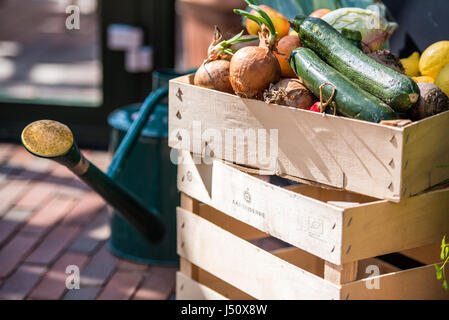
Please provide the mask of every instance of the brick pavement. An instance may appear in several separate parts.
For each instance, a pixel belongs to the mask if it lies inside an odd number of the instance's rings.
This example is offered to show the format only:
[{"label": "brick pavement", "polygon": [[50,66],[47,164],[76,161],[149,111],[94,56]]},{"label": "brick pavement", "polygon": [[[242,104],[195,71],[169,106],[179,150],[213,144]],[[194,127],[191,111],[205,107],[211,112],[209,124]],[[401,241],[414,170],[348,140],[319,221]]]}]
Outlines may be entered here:
[{"label": "brick pavement", "polygon": [[[0,299],[158,299],[173,299],[176,268],[144,265],[120,259],[111,254],[106,245],[110,232],[109,228],[108,207],[102,199],[81,182],[67,169],[53,162],[31,156],[19,145],[0,143]],[[66,285],[67,276],[66,269],[70,264],[80,267],[81,281],[79,290],[67,290]],[[90,160],[103,170],[107,168],[111,157],[105,152],[88,150],[84,152]]]}]

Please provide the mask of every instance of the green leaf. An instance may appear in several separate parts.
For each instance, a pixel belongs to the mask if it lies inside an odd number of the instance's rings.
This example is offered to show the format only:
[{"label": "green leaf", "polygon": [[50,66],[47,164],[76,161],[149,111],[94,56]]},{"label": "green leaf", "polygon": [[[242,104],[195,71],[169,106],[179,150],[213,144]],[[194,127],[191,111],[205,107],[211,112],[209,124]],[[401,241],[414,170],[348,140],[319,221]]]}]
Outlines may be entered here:
[{"label": "green leaf", "polygon": [[229,43],[232,43],[237,40],[243,35],[244,31],[243,29],[241,32],[237,34],[233,37],[223,42]]},{"label": "green leaf", "polygon": [[266,25],[269,29],[271,33],[271,34],[275,34],[276,32],[275,28],[270,18],[266,12],[264,10],[257,6],[253,5],[250,4],[249,6],[250,8],[255,10],[266,22]]},{"label": "green leaf", "polygon": [[261,17],[253,15],[243,10],[238,9],[234,9],[234,12],[245,17],[254,21],[260,25],[262,24],[266,24],[266,20]]},{"label": "green leaf", "polygon": [[437,279],[440,280],[442,279],[442,269],[437,265],[433,265],[435,266]]},{"label": "green leaf", "polygon": [[449,290],[449,288],[447,280],[444,280],[442,284],[442,285],[445,290]]}]

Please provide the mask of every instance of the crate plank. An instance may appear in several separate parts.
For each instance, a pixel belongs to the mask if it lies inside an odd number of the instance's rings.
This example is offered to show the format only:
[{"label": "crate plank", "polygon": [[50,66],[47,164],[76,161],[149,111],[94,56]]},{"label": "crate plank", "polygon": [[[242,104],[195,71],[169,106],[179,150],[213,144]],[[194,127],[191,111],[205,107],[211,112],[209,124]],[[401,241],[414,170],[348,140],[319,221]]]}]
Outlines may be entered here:
[{"label": "crate plank", "polygon": [[384,254],[420,247],[441,241],[449,228],[449,189],[434,191],[396,203],[381,201],[361,205],[357,207],[347,208],[344,212],[342,261],[358,260]]},{"label": "crate plank", "polygon": [[311,254],[306,251],[299,249],[295,247],[291,247],[287,248],[284,248],[273,251],[270,252],[277,257],[282,259],[300,268],[316,275],[320,277],[324,277],[324,265],[325,261]]},{"label": "crate plank", "polygon": [[[351,299],[358,300],[362,299],[377,300],[406,300],[449,299],[449,292],[444,290],[441,284],[441,281],[436,279],[435,270],[433,265],[426,266],[402,271],[400,271],[352,282],[342,285],[341,294],[341,299]],[[375,281],[378,281],[379,289],[373,288]]]},{"label": "crate plank", "polygon": [[449,179],[449,140],[447,138],[449,123],[449,111],[445,113],[422,120],[411,126],[405,128],[404,135],[405,139],[404,143],[403,160],[403,171],[402,188],[403,196],[411,196]]},{"label": "crate plank", "polygon": [[[258,299],[337,299],[339,295],[339,287],[313,274],[299,268],[247,242],[203,219],[179,207],[177,211],[178,225],[178,254],[196,265],[252,296]],[[273,275],[282,275],[282,277],[273,277]]]},{"label": "crate plank", "polygon": [[199,204],[199,211],[198,215],[205,219],[226,230],[231,232],[241,238],[246,240],[250,240],[268,237],[268,234],[261,231],[227,215],[222,214],[221,212],[209,206],[204,204]]},{"label": "crate plank", "polygon": [[349,262],[342,265],[336,265],[330,262],[325,261],[324,268],[324,279],[338,285],[356,280],[357,276],[358,268],[358,261]]},{"label": "crate plank", "polygon": [[406,256],[424,264],[431,264],[440,262],[441,258],[440,259],[441,247],[441,242],[429,245],[417,248],[410,249],[400,252],[402,254]]}]

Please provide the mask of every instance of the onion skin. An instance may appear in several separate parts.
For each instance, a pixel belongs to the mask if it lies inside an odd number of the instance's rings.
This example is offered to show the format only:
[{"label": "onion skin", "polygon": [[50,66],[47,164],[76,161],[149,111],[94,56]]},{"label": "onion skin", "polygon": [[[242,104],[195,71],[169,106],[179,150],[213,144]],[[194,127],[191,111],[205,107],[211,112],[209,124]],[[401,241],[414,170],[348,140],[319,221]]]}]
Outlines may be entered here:
[{"label": "onion skin", "polygon": [[198,69],[195,75],[194,80],[194,84],[201,87],[207,88],[229,93],[234,93],[233,89],[230,82],[230,62],[227,60],[213,60],[215,61],[206,62],[201,65]]},{"label": "onion skin", "polygon": [[449,110],[449,99],[447,95],[437,86],[433,84],[429,83],[417,83],[420,90],[420,97],[417,103],[410,109],[409,113],[413,121],[418,121],[427,118],[445,111]]},{"label": "onion skin", "polygon": [[292,69],[289,62],[289,58],[293,50],[301,46],[302,46],[301,42],[298,36],[290,35],[284,37],[279,41],[277,45],[277,49],[278,53],[275,52],[275,55],[280,65],[281,69],[281,76],[287,78],[292,78],[297,77],[295,73]]},{"label": "onion skin", "polygon": [[230,64],[230,80],[232,87],[237,95],[246,98],[261,98],[264,90],[268,88],[271,83],[274,83],[279,81],[281,73],[281,68],[274,54],[269,48],[260,46],[248,46],[237,51],[232,58]]},{"label": "onion skin", "polygon": [[317,100],[313,93],[308,89],[304,86],[300,80],[296,78],[291,78],[289,79],[283,79],[274,85],[270,85],[270,88],[264,94],[264,99],[266,103],[271,103],[288,106],[301,109],[309,110],[310,108]]}]

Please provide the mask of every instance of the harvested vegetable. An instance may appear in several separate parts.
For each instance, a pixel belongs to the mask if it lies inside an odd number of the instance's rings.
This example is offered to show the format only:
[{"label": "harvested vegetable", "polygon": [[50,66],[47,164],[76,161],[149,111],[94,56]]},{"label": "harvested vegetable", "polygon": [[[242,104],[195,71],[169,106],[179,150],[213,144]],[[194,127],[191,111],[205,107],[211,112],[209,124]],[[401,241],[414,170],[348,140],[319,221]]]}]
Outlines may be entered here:
[{"label": "harvested vegetable", "polygon": [[435,79],[438,75],[441,70],[449,63],[449,40],[437,42],[428,47],[422,54],[419,63],[419,70],[422,76],[429,76]]},{"label": "harvested vegetable", "polygon": [[420,98],[415,106],[410,110],[410,114],[413,120],[420,120],[440,113],[449,110],[449,98],[439,87],[434,84],[428,83],[418,83],[420,90]]},{"label": "harvested vegetable", "polygon": [[348,29],[361,32],[362,38],[362,42],[366,45],[373,51],[381,49],[383,45],[391,36],[398,27],[397,23],[387,21],[385,17],[386,9],[384,5],[380,4],[369,5],[366,9],[356,8],[340,8],[320,17],[340,32],[344,29]]},{"label": "harvested vegetable", "polygon": [[235,12],[255,21],[261,25],[261,31],[259,35],[260,42],[259,46],[248,46],[237,51],[233,56],[230,62],[230,83],[236,94],[242,97],[251,98],[262,98],[264,90],[268,88],[270,84],[280,81],[281,69],[279,63],[274,54],[274,50],[276,50],[277,40],[277,34],[273,24],[270,18],[263,10],[256,6],[245,0],[251,8],[258,12],[259,16],[253,15],[242,10],[234,9]]},{"label": "harvested vegetable", "polygon": [[320,107],[320,102],[317,102],[313,104],[312,107],[310,107],[309,111],[317,112],[320,113],[321,112]]},{"label": "harvested vegetable", "polygon": [[378,123],[382,120],[387,120],[396,119],[396,115],[392,109],[378,98],[363,90],[322,60],[311,50],[301,46],[293,51],[290,62],[297,75],[302,79],[307,88],[313,92],[316,96],[320,96],[321,102],[327,99],[326,106],[332,99],[336,106],[336,110],[338,114],[349,117]]},{"label": "harvested vegetable", "polygon": [[379,63],[396,71],[400,73],[404,74],[405,72],[404,68],[399,58],[394,54],[391,51],[383,49],[385,50],[379,50],[366,54],[370,57]]},{"label": "harvested vegetable", "polygon": [[435,83],[435,79],[432,78],[427,76],[419,76],[417,77],[412,77],[412,81],[413,80],[417,83]]},{"label": "harvested vegetable", "polygon": [[435,84],[444,92],[447,94],[445,95],[449,95],[449,62],[440,72],[435,80]]},{"label": "harvested vegetable", "polygon": [[[361,41],[362,39],[361,34],[359,31],[355,31],[348,29],[343,29],[341,32],[342,35],[352,43],[353,43],[353,45],[360,49],[361,49],[364,47]],[[368,51],[371,52],[371,50]]]},{"label": "harvested vegetable", "polygon": [[[289,33],[290,29],[290,25],[288,19],[280,13],[273,9],[265,5],[259,5],[258,7],[264,11],[268,16],[270,18],[277,33],[277,38],[279,39],[285,36]],[[246,24],[246,29],[250,35],[257,35],[261,31],[261,27],[259,23],[251,19],[247,19]],[[257,10],[253,9],[249,12],[252,15],[261,17]]]},{"label": "harvested vegetable", "polygon": [[302,45],[298,36],[288,35],[282,38],[281,38],[277,45],[277,52],[274,52],[277,59],[281,68],[281,76],[287,78],[295,77],[296,76],[289,63],[289,58],[292,51]]},{"label": "harvested vegetable", "polygon": [[266,103],[271,103],[288,106],[301,109],[309,109],[316,100],[316,98],[311,91],[304,86],[299,79],[295,78],[293,79],[283,79],[275,84],[271,84],[269,89],[264,94],[264,99]]},{"label": "harvested vegetable", "polygon": [[319,9],[317,10],[316,10],[309,15],[310,17],[321,18],[327,14],[331,12],[331,10],[327,9]]},{"label": "harvested vegetable", "polygon": [[322,19],[299,16],[291,21],[291,27],[298,31],[299,36],[303,45],[310,48],[320,56],[323,60],[363,89],[382,100],[392,107],[396,112],[405,112],[411,108],[417,101],[419,97],[419,89],[415,82],[407,76],[399,73],[373,60],[356,47],[336,30]]},{"label": "harvested vegetable", "polygon": [[230,59],[235,51],[231,46],[251,41],[257,39],[256,37],[248,38],[242,38],[243,31],[239,34],[228,40],[222,40],[222,36],[220,30],[216,27],[213,40],[208,51],[208,56],[195,74],[194,81],[195,85],[224,92],[230,93],[234,92],[229,79],[230,71]]},{"label": "harvested vegetable", "polygon": [[410,77],[415,77],[419,76],[419,67],[420,53],[418,52],[414,52],[413,54],[406,58],[400,60],[405,70],[405,74]]}]

